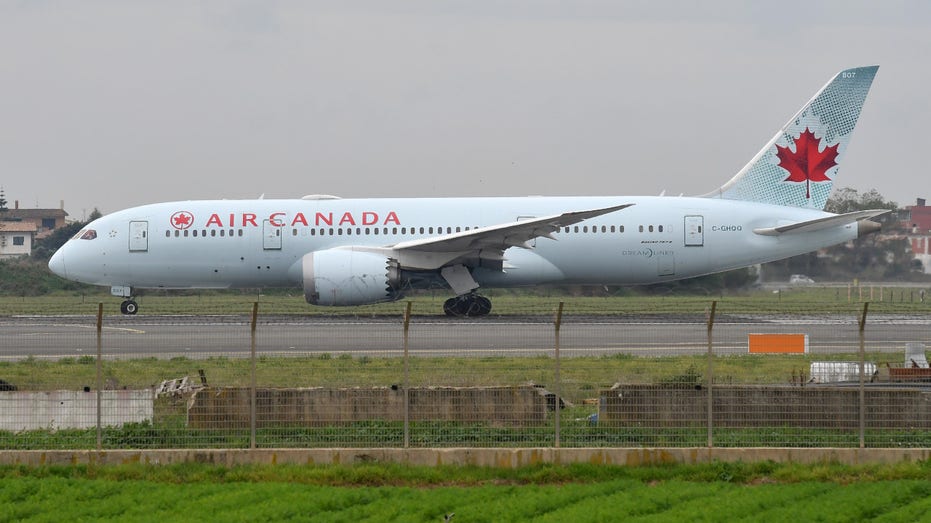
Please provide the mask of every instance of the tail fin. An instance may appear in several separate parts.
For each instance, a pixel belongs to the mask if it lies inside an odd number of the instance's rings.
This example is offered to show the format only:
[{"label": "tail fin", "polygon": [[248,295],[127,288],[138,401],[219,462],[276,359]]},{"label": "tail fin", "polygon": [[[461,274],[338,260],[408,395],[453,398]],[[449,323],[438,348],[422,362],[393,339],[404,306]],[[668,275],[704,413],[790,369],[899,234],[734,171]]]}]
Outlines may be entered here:
[{"label": "tail fin", "polygon": [[832,78],[766,145],[756,156],[727,183],[704,197],[752,201],[789,206],[824,209],[839,165],[842,161],[865,99],[879,66],[869,66],[843,70]]}]

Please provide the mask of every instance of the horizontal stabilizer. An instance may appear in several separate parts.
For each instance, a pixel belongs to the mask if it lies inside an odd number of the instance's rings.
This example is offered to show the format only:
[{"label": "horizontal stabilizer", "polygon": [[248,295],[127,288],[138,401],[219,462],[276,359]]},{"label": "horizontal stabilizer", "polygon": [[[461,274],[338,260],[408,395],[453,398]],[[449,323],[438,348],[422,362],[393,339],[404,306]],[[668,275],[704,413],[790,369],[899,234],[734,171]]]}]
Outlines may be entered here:
[{"label": "horizontal stabilizer", "polygon": [[843,225],[850,224],[885,214],[891,211],[884,209],[877,210],[866,210],[825,217],[772,228],[758,228],[753,230],[754,233],[767,236],[776,236],[784,234],[790,234],[812,232]]}]

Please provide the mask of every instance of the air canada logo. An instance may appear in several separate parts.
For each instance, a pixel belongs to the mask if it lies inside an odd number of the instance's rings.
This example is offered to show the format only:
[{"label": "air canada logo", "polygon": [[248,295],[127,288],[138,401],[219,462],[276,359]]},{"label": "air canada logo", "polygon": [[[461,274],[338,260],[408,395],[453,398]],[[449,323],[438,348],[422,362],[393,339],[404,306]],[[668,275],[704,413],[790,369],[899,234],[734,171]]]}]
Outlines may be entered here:
[{"label": "air canada logo", "polygon": [[190,212],[184,211],[178,211],[171,215],[170,219],[170,223],[173,228],[182,230],[187,229],[193,225],[194,217]]},{"label": "air canada logo", "polygon": [[795,140],[795,150],[777,145],[777,155],[780,160],[778,166],[786,170],[790,175],[783,181],[806,182],[806,198],[811,199],[809,183],[831,181],[826,174],[829,169],[837,165],[838,148],[839,144],[825,147],[823,151],[819,150],[821,139],[817,138],[807,127]]}]

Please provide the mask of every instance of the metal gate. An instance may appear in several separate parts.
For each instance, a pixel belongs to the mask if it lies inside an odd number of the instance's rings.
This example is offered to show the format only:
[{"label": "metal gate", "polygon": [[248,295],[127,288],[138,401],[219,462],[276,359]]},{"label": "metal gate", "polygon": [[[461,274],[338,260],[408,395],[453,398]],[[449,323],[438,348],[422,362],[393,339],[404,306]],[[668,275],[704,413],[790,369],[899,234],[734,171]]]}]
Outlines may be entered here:
[{"label": "metal gate", "polygon": [[146,252],[148,249],[148,242],[147,233],[148,221],[129,221],[129,252]]},{"label": "metal gate", "polygon": [[685,246],[703,246],[703,216],[686,216],[684,217],[685,242]]}]

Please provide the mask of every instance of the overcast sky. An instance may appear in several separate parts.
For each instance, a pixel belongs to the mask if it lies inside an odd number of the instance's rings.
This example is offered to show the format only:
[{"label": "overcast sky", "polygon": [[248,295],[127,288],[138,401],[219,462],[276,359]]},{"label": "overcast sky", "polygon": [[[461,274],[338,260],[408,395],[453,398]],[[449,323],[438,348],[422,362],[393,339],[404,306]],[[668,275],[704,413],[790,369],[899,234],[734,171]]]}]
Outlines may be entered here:
[{"label": "overcast sky", "polygon": [[58,207],[60,199],[73,218],[158,201],[216,198],[289,198],[317,192],[349,197],[416,196],[700,194],[724,184],[838,69],[879,63],[880,69],[834,186],[874,189],[903,205],[931,195],[931,177],[926,165],[931,113],[931,2],[884,1],[673,2],[599,0],[425,1],[112,1],[0,0],[0,180],[10,207]]}]

